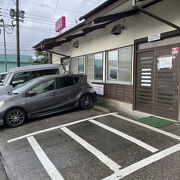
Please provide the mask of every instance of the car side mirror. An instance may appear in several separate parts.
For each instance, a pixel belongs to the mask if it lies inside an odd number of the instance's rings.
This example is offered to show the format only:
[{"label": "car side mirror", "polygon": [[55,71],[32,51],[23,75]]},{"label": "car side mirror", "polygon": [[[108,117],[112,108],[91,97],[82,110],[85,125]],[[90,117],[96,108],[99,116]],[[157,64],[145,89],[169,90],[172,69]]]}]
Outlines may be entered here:
[{"label": "car side mirror", "polygon": [[17,86],[19,83],[20,82],[14,81],[11,83],[13,87]]},{"label": "car side mirror", "polygon": [[27,97],[31,97],[36,95],[36,92],[32,90],[29,90],[26,94]]},{"label": "car side mirror", "polygon": [[20,84],[23,84],[25,82],[22,80],[18,81],[12,81],[11,84],[14,88],[15,87]]}]

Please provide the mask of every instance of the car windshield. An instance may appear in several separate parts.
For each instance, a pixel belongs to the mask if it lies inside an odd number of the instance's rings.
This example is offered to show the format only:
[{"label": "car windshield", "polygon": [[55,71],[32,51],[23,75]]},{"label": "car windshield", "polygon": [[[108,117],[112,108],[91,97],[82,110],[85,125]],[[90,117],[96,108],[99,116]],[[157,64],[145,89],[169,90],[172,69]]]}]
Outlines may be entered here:
[{"label": "car windshield", "polygon": [[27,90],[36,83],[39,81],[36,79],[32,79],[34,80],[31,80],[23,84],[19,87],[18,87],[12,91],[12,94],[18,94],[23,92]]}]

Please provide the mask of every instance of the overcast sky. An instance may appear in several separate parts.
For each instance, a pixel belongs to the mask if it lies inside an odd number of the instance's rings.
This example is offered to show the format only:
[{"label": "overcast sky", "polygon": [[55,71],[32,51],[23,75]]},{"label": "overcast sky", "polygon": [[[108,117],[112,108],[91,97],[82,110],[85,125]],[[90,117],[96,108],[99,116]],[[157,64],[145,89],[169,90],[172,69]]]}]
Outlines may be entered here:
[{"label": "overcast sky", "polygon": [[[80,16],[85,14],[106,0],[37,0],[20,0],[20,9],[25,11],[25,21],[20,23],[20,44],[21,54],[26,55],[33,55],[34,53],[32,47],[43,39],[53,37],[60,33],[55,32],[55,22],[62,16],[66,16],[66,21],[67,27],[61,32],[63,32],[77,24],[76,23]],[[0,19],[3,18],[6,24],[11,24],[11,19],[9,16],[9,10],[15,8],[14,0],[0,0],[0,8],[2,8],[2,15]],[[16,54],[16,29],[12,34],[11,29],[7,30],[10,34],[6,33],[7,49],[7,54]],[[3,47],[3,35],[1,31],[0,38],[0,54],[4,54]]]}]

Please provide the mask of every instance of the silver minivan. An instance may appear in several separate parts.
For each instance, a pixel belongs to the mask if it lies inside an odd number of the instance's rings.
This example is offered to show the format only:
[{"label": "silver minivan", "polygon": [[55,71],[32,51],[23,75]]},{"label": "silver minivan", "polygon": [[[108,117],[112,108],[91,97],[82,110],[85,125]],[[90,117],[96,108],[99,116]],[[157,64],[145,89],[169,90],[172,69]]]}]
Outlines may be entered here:
[{"label": "silver minivan", "polygon": [[18,85],[23,84],[28,81],[35,78],[47,75],[62,74],[64,74],[64,71],[61,65],[59,64],[43,64],[41,65],[35,65],[20,67],[14,68],[9,71],[4,80],[3,83],[0,84],[0,95],[5,94],[12,91],[12,90],[18,86]]}]

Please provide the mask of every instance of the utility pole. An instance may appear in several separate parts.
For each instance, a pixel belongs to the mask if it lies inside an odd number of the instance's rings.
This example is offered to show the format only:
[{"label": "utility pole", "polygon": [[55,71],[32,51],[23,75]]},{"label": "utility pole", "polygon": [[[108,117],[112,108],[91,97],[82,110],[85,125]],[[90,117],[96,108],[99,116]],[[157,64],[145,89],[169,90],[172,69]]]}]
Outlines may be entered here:
[{"label": "utility pole", "polygon": [[4,57],[5,69],[6,73],[7,71],[7,61],[6,48],[6,42],[5,31],[5,27],[4,20],[2,19],[0,19],[0,22],[2,22],[3,31],[4,41]]},{"label": "utility pole", "polygon": [[19,30],[19,0],[16,0],[16,36],[17,50],[17,67],[20,67],[20,45]]},{"label": "utility pole", "polygon": [[[4,57],[5,69],[6,73],[7,71],[7,62],[6,49],[6,42],[5,31],[5,27],[4,20],[2,19],[0,19],[0,22],[2,22],[3,31],[4,41]],[[0,10],[0,17],[1,15],[2,11],[1,13],[1,7]],[[0,26],[1,28],[1,24]]]},{"label": "utility pole", "polygon": [[12,24],[13,28],[15,25],[13,23],[15,20],[16,24],[16,35],[17,51],[17,67],[20,67],[20,42],[19,27],[19,22],[23,22],[25,17],[24,16],[25,12],[23,11],[19,11],[19,0],[16,0],[15,6],[16,4],[16,10],[14,9],[10,9],[10,16],[12,20]]}]

